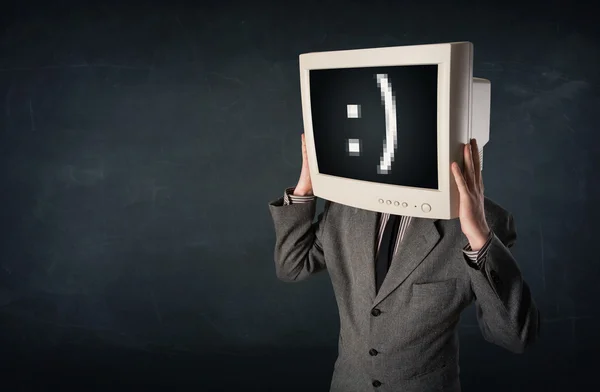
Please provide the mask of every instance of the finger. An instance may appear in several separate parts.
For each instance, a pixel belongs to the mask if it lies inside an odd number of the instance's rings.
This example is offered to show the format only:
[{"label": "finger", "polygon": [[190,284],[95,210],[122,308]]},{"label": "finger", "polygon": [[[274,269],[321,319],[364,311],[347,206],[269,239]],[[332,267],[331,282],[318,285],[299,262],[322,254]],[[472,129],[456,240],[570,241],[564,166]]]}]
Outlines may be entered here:
[{"label": "finger", "polygon": [[304,172],[308,177],[309,175],[309,164],[307,150],[305,136],[303,132],[302,137],[302,172]]},{"label": "finger", "polygon": [[471,147],[473,158],[473,163],[475,179],[475,183],[480,188],[478,189],[483,189],[482,177],[481,168],[481,163],[480,159],[479,148],[476,139],[471,139]]},{"label": "finger", "polygon": [[305,138],[305,134],[303,132],[301,135],[302,153],[302,157],[303,161],[306,161],[307,157],[306,146]]},{"label": "finger", "polygon": [[465,196],[468,194],[468,190],[466,182],[461,170],[459,166],[455,161],[452,165],[452,170],[454,178],[461,196]]},{"label": "finger", "polygon": [[474,177],[473,162],[470,143],[466,143],[464,147],[464,163],[465,161],[463,174],[465,181],[466,185],[470,188],[472,188],[474,184]]}]

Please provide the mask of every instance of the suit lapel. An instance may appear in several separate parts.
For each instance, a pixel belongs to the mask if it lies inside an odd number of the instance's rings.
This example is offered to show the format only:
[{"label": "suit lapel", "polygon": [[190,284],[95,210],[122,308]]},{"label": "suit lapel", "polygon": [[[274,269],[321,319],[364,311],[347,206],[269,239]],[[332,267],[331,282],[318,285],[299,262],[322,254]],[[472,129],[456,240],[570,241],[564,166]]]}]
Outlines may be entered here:
[{"label": "suit lapel", "polygon": [[351,250],[351,254],[356,256],[355,272],[354,277],[357,289],[360,290],[359,298],[364,299],[370,304],[375,300],[375,250],[378,227],[378,215],[376,212],[359,209],[354,209],[354,213],[351,220],[351,225],[347,228],[351,233],[349,246]]},{"label": "suit lapel", "polygon": [[[435,224],[435,220],[423,218],[413,218],[395,255],[392,260],[390,268],[374,300],[374,305],[376,305],[384,299],[401,284],[402,284],[411,273],[424,259],[428,255],[438,242],[440,238],[440,234]],[[374,292],[374,263],[375,257],[373,252],[371,266],[370,280],[372,276],[373,294]],[[373,248],[376,245],[373,239]]]}]

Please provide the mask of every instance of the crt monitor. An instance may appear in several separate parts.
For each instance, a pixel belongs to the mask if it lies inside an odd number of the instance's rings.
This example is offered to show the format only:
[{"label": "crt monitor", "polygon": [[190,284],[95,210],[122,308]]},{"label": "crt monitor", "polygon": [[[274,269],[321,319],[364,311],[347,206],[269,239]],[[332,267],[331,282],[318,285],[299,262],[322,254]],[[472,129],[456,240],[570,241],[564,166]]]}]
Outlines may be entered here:
[{"label": "crt monitor", "polygon": [[472,76],[473,45],[468,42],[309,53],[300,55],[300,78],[304,127],[313,191],[316,196],[353,207],[380,212],[436,219],[452,219],[458,216],[458,191],[451,170],[451,163],[456,160],[462,168],[462,144],[475,137],[480,148],[479,155],[483,158],[482,149],[489,139],[490,82]]}]

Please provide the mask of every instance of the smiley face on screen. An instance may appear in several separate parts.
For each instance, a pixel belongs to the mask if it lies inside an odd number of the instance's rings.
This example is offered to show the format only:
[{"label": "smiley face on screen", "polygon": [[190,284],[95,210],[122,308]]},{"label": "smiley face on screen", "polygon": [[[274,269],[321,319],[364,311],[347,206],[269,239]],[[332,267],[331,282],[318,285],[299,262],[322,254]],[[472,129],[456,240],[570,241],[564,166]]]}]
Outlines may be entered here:
[{"label": "smiley face on screen", "polygon": [[[381,93],[382,104],[385,112],[385,120],[386,126],[385,139],[382,146],[383,150],[381,156],[380,161],[377,167],[377,172],[381,174],[386,174],[390,173],[395,154],[397,147],[397,124],[396,105],[395,98],[392,87],[387,74],[376,74],[377,83]],[[360,139],[348,139],[348,151],[351,156],[356,156],[360,155]],[[360,118],[360,105],[354,104],[347,105],[348,118]]]},{"label": "smiley face on screen", "polygon": [[431,189],[438,189],[437,156],[437,65],[330,69],[310,70],[310,94],[316,154],[320,173],[361,180]]}]

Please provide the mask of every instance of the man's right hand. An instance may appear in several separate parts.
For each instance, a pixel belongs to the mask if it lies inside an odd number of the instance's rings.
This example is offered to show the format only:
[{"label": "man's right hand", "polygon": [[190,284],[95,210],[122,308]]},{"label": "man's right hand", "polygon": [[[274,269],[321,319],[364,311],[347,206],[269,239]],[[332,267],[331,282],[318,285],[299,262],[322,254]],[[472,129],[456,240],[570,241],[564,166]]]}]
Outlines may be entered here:
[{"label": "man's right hand", "polygon": [[312,185],[310,176],[310,172],[308,163],[308,159],[306,147],[305,136],[303,132],[301,136],[302,148],[302,167],[300,177],[298,182],[294,190],[293,195],[298,196],[306,196],[313,195],[312,189]]}]

